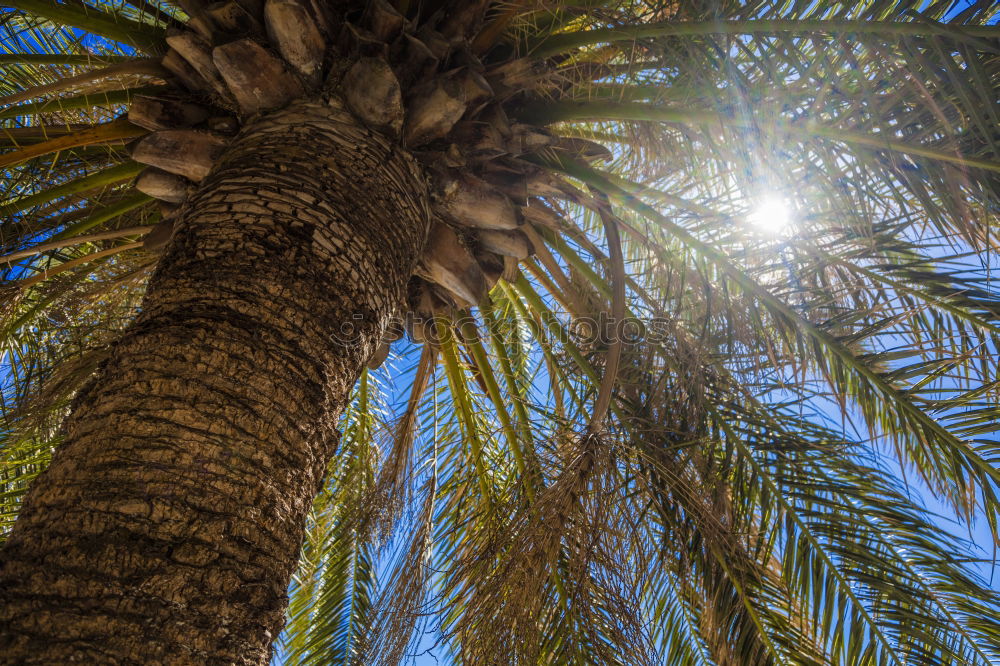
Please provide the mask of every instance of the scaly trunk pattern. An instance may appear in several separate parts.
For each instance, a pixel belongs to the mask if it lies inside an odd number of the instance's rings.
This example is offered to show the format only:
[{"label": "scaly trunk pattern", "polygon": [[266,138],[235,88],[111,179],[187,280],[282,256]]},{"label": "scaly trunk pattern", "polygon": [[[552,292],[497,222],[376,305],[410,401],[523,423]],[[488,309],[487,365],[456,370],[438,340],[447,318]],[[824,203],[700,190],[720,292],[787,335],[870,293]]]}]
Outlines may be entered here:
[{"label": "scaly trunk pattern", "polygon": [[307,512],[338,442],[335,424],[365,361],[378,343],[424,245],[429,219],[426,186],[420,170],[407,154],[358,124],[336,100],[301,102],[252,124],[236,139],[179,218],[172,241],[151,283],[141,312],[88,389],[78,399],[50,468],[36,481],[3,552],[0,573],[0,661],[7,663],[266,663],[283,619],[287,586],[297,560]]}]

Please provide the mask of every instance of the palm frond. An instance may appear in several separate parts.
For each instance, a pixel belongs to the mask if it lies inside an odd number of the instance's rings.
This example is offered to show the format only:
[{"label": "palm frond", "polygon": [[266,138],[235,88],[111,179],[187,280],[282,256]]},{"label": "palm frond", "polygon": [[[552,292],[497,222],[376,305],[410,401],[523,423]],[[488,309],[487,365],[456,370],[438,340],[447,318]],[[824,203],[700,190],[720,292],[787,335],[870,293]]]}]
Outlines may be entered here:
[{"label": "palm frond", "polygon": [[[973,544],[949,534],[912,488],[924,486],[962,527],[984,520],[990,539],[1000,544],[1000,370],[1000,295],[993,279],[1000,207],[1000,32],[996,2],[644,2],[394,3],[423,41],[457,51],[434,62],[452,73],[471,67],[491,93],[447,135],[416,152],[482,179],[511,202],[530,256],[507,262],[482,302],[454,307],[424,277],[413,278],[437,299],[432,331],[395,342],[383,369],[364,371],[340,420],[340,445],[310,516],[279,652],[285,664],[400,664],[426,628],[455,663],[759,665],[988,664],[1000,661],[1000,596],[978,573],[988,558]],[[170,213],[136,190],[129,142],[148,132],[126,121],[137,94],[192,100],[229,119],[233,104],[216,90],[190,91],[164,63],[167,29],[210,30],[212,14],[197,3],[14,0],[0,19],[0,272],[0,536],[8,532],[27,489],[61,441],[60,423],[134,315],[157,259],[140,240]],[[775,232],[753,226],[755,204],[770,197],[784,201],[794,222]],[[342,41],[358,40],[357,15],[321,2],[344,25]],[[477,27],[464,38],[435,40],[457,14]],[[380,51],[403,71],[401,42]],[[478,253],[477,231],[463,230],[461,240]],[[622,338],[624,322],[636,323],[642,334]]]}]

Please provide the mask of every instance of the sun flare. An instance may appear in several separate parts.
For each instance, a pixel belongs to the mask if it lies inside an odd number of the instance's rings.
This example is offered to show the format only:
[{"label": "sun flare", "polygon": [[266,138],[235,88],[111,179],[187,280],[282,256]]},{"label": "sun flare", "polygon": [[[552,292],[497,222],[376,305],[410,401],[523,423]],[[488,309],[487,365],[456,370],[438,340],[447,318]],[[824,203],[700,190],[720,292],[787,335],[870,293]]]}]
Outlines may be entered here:
[{"label": "sun flare", "polygon": [[749,223],[758,229],[776,235],[785,233],[792,224],[792,208],[785,199],[775,196],[768,196],[759,201],[748,217]]}]

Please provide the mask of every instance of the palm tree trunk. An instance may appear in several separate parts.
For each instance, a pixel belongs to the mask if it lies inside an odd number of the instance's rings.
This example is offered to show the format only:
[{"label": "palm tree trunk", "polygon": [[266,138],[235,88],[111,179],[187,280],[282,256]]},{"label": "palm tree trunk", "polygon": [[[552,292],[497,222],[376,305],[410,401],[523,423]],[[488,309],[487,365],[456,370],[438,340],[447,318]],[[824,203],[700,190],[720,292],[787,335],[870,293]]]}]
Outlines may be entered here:
[{"label": "palm tree trunk", "polygon": [[339,439],[335,425],[362,367],[377,345],[424,245],[429,219],[426,187],[418,167],[405,153],[359,125],[337,102],[298,103],[247,128],[234,142],[179,217],[173,239],[152,280],[141,311],[89,388],[78,397],[49,470],[35,482],[0,560],[0,654],[5,663],[215,663],[264,664],[283,621],[287,585],[296,564],[306,516]]}]

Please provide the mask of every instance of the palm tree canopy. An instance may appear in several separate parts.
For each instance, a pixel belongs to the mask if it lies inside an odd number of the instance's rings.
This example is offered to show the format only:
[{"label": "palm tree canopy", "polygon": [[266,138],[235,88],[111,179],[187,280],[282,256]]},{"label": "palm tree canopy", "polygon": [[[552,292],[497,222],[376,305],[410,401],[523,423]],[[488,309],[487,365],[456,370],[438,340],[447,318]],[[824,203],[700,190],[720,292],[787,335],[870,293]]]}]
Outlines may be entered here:
[{"label": "palm tree canopy", "polygon": [[[343,423],[340,447],[310,518],[281,649],[287,663],[398,663],[429,614],[448,650],[464,663],[629,664],[984,664],[1000,661],[1000,597],[982,578],[976,545],[942,531],[939,518],[914,497],[911,485],[928,488],[962,526],[978,523],[1000,544],[1000,375],[1000,293],[991,281],[1000,219],[1000,35],[994,2],[683,2],[616,0],[370,2],[364,9],[316,0],[330,54],[321,74],[335,83],[361,60],[386,58],[402,84],[411,115],[428,81],[476,87],[443,133],[422,135],[409,117],[402,140],[430,168],[467,172],[516,217],[516,228],[456,232],[477,278],[448,281],[429,259],[399,313],[434,317],[392,344],[387,363],[362,375]],[[230,28],[264,43],[261,2],[201,4],[187,0],[8,0],[0,18],[0,212],[0,335],[3,363],[0,516],[9,529],[27,487],[59,444],[61,420],[139,304],[172,210],[135,185],[146,166],[137,152],[152,127],[136,121],[137,100],[163,99],[196,115],[189,124],[226,136],[253,118],[241,101],[177,65],[178,36],[205,27],[214,44],[228,43],[216,28],[242,11]],[[420,47],[431,53],[418,71],[407,67]]]}]

